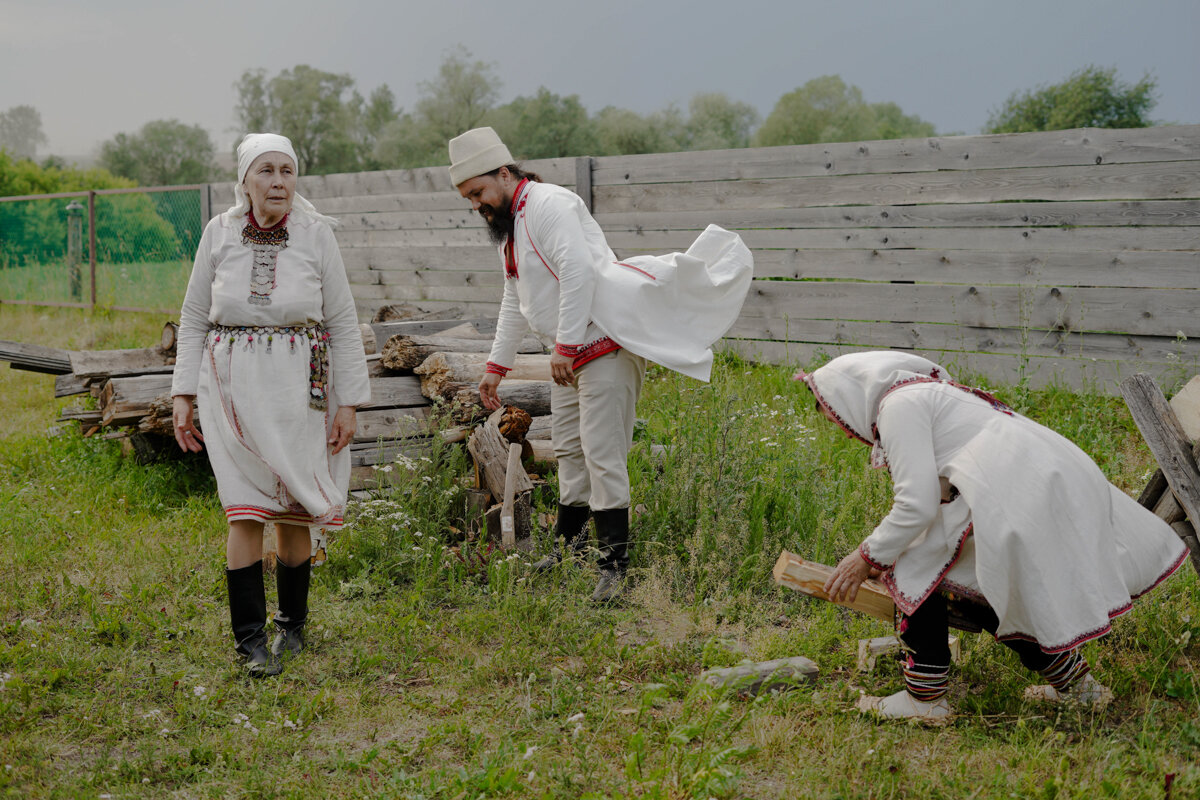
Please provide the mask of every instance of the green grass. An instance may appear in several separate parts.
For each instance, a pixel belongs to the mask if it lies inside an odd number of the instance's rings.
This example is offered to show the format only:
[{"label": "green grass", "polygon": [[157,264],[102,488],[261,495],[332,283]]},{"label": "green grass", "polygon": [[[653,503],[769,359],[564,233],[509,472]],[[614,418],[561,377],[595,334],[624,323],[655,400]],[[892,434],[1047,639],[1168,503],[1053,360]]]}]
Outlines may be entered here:
[{"label": "green grass", "polygon": [[[96,264],[97,305],[156,309],[177,309],[182,302],[192,265],[188,260],[159,262]],[[86,261],[81,266],[80,297],[72,296],[70,267],[64,262],[0,268],[0,300],[16,300],[46,303],[91,302],[90,268]]]},{"label": "green grass", "polygon": [[[631,459],[636,504],[635,591],[622,607],[594,608],[585,600],[595,575],[567,568],[533,579],[526,558],[485,551],[457,540],[466,462],[454,449],[392,468],[393,492],[355,509],[350,526],[331,541],[329,563],[314,574],[309,650],[274,681],[244,679],[232,657],[222,574],[225,529],[204,461],[135,466],[113,442],[47,433],[56,415],[52,378],[0,368],[0,542],[0,792],[23,797],[343,797],[1162,798],[1168,774],[1174,799],[1200,794],[1200,694],[1193,675],[1200,627],[1196,576],[1188,569],[1139,603],[1087,655],[1118,699],[1105,713],[1040,708],[1020,699],[1029,678],[1014,657],[986,637],[964,635],[964,660],[952,676],[958,720],[943,730],[874,723],[849,711],[859,689],[892,692],[901,684],[889,664],[865,676],[853,670],[856,639],[890,632],[881,623],[771,586],[768,571],[781,547],[831,561],[856,544],[891,504],[887,476],[868,468],[865,450],[820,421],[785,369],[722,359],[711,385],[652,370],[638,411],[646,421]],[[1080,443],[1118,485],[1136,491],[1151,463],[1119,399],[1054,390],[1022,393],[1028,413]],[[0,307],[5,337],[60,346],[145,346],[156,341],[162,318]],[[792,655],[813,657],[823,670],[816,684],[752,701],[698,687],[695,677],[707,666]],[[669,445],[667,458],[650,457],[650,442]]]}]

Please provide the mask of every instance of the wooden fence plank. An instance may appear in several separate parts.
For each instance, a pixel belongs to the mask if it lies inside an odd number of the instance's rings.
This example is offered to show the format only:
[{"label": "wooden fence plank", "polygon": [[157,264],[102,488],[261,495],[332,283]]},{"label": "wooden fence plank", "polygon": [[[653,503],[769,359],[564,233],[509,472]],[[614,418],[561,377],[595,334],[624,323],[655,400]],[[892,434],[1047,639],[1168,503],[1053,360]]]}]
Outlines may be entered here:
[{"label": "wooden fence plank", "polygon": [[428,267],[461,268],[499,267],[500,261],[496,248],[489,243],[480,245],[461,245],[407,247],[403,246],[341,247],[342,258],[347,268],[396,269],[424,268]]},{"label": "wooden fence plank", "polygon": [[[1030,228],[810,228],[785,230],[735,229],[749,248],[817,248],[826,249],[843,248],[887,250],[911,248],[1001,250],[1022,253],[1068,252],[1090,251],[1112,253],[1131,250],[1184,251],[1197,252],[1200,247],[1200,230],[1188,227],[1167,227],[1145,228],[1132,227]],[[623,253],[631,251],[664,252],[686,249],[696,237],[692,231],[646,231],[639,232],[609,232],[606,237],[613,248]]]},{"label": "wooden fence plank", "polygon": [[624,231],[679,230],[699,232],[711,223],[732,229],[766,228],[947,227],[1125,226],[1200,225],[1200,199],[1179,200],[1111,201],[1073,202],[1069,201],[855,206],[739,210],[733,209],[687,211],[667,210],[653,212],[633,211],[598,213],[594,216],[607,234]]},{"label": "wooden fence plank", "polygon": [[967,203],[1042,200],[1139,200],[1192,198],[1200,185],[1200,161],[1109,165],[1086,167],[1023,168],[990,170],[758,180],[697,182],[681,187],[676,184],[652,184],[633,186],[594,186],[595,207],[600,212],[730,209],[744,210],[839,205],[873,205],[930,203]]},{"label": "wooden fence plank", "polygon": [[1190,125],[1131,130],[1079,129],[1052,132],[821,144],[681,153],[596,157],[592,175],[594,187],[623,184],[704,181],[945,170],[1109,164],[1200,159],[1200,126]]},{"label": "wooden fence plank", "polygon": [[875,321],[950,323],[980,327],[1109,332],[1156,336],[1200,337],[1200,316],[1194,312],[1200,305],[1200,292],[1193,290],[1165,290],[1151,289],[983,287],[807,281],[755,281],[750,289],[742,313],[742,318],[795,319],[853,319]]},{"label": "wooden fence plank", "polygon": [[415,246],[419,247],[464,246],[477,246],[490,244],[486,228],[465,228],[452,230],[335,230],[335,238],[341,248],[386,246],[393,247]]},{"label": "wooden fence plank", "polygon": [[452,288],[459,287],[491,287],[498,298],[501,294],[504,281],[503,271],[498,267],[492,270],[444,270],[434,269],[370,271],[374,276],[380,278],[378,282],[386,286],[419,286]]},{"label": "wooden fence plank", "polygon": [[[1096,286],[1200,289],[1200,253],[1132,251],[1117,254],[1091,253],[1056,253],[1034,254],[964,250],[757,250],[753,252],[755,278],[804,278],[854,280],[935,282],[947,284]],[[627,257],[634,253],[626,251],[621,254]]]},{"label": "wooden fence plank", "polygon": [[366,213],[352,213],[339,215],[339,231],[354,230],[408,230],[415,229],[438,230],[473,228],[487,229],[483,219],[477,214],[460,198],[460,207],[454,209]]},{"label": "wooden fence plank", "polygon": [[[961,353],[918,350],[913,352],[945,366],[956,379],[965,379],[990,386],[1023,384],[1035,389],[1058,385],[1081,387],[1111,395],[1118,394],[1120,381],[1139,371],[1149,374],[1164,385],[1174,386],[1185,380],[1177,363],[1144,363],[1056,357],[1045,358],[997,354]],[[763,363],[812,366],[844,353],[877,350],[882,348],[829,344],[803,344],[727,339],[718,344],[717,349],[735,353]]]},{"label": "wooden fence plank", "polygon": [[812,320],[742,317],[727,333],[728,337],[803,343],[830,343],[884,348],[897,347],[908,349],[990,353],[1050,357],[1056,356],[1127,361],[1149,361],[1178,364],[1182,368],[1200,364],[1200,340],[1171,337],[1132,336],[1121,334],[1078,333],[1021,328],[979,328],[948,323],[880,322],[841,320]]}]

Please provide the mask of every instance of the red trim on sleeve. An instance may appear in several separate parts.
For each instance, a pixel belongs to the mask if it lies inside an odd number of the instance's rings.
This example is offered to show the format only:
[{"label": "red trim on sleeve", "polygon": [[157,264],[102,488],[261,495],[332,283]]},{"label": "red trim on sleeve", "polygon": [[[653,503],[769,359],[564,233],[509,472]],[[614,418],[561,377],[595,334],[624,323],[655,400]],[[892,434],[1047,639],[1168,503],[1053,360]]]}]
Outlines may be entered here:
[{"label": "red trim on sleeve", "polygon": [[876,561],[870,556],[866,543],[864,541],[859,548],[859,553],[866,563],[873,568],[883,571],[890,569],[890,565],[883,564]]},{"label": "red trim on sleeve", "polygon": [[489,360],[486,364],[485,373],[494,374],[504,377],[511,371],[511,368],[505,367]]},{"label": "red trim on sleeve", "polygon": [[585,346],[581,345],[568,345],[559,343],[555,343],[554,349],[556,353],[565,357],[570,357],[572,358],[578,355],[580,350]]}]

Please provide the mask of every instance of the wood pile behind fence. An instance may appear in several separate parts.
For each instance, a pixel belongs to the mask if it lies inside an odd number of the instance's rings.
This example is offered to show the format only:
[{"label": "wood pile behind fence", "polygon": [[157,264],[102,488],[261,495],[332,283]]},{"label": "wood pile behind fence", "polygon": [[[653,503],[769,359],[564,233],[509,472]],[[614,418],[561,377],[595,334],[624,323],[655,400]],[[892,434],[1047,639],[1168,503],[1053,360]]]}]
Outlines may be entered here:
[{"label": "wood pile behind fence", "polygon": [[[906,348],[996,381],[1060,382],[1115,392],[1119,378],[1142,370],[1169,387],[1196,373],[1200,362],[1200,125],[1126,130],[1087,129],[1027,134],[954,137],[528,162],[545,180],[574,188],[588,201],[619,257],[684,249],[709,222],[740,232],[756,256],[756,281],[725,346],[754,358],[790,363],[867,348]],[[300,191],[343,223],[337,235],[361,313],[369,317],[379,306],[405,301],[433,311],[459,308],[470,316],[495,316],[503,286],[499,264],[481,220],[449,185],[445,167],[301,178]],[[212,187],[212,207],[219,210],[232,199],[228,185]]]}]

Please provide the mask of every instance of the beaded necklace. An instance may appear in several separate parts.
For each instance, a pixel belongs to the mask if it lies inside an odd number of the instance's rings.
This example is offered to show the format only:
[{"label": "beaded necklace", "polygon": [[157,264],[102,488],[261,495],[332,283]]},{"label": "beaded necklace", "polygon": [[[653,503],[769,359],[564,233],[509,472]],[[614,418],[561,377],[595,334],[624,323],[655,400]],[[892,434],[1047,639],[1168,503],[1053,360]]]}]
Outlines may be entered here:
[{"label": "beaded necklace", "polygon": [[266,230],[259,226],[251,209],[248,213],[248,221],[242,231],[242,243],[252,250],[252,265],[250,277],[250,294],[247,301],[251,304],[265,306],[271,303],[270,294],[276,286],[276,270],[278,253],[288,246],[287,214],[275,225]]}]

